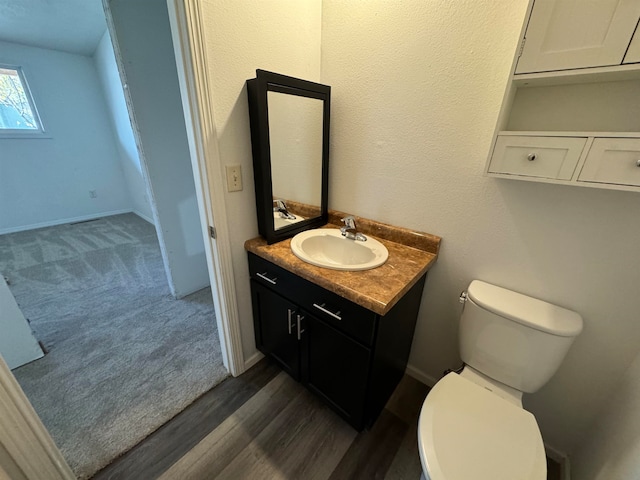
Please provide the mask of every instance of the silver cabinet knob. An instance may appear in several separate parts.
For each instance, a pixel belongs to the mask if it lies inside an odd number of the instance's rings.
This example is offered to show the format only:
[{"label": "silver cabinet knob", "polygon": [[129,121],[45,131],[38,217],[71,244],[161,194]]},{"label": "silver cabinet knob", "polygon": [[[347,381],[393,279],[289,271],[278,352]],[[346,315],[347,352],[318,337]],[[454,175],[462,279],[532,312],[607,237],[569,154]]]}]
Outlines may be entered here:
[{"label": "silver cabinet knob", "polygon": [[639,158],[636,162],[636,166],[639,167],[640,167],[640,160]]},{"label": "silver cabinet knob", "polygon": [[532,161],[536,160],[537,156],[538,155],[534,153],[530,153],[527,157],[527,159],[530,161]]}]

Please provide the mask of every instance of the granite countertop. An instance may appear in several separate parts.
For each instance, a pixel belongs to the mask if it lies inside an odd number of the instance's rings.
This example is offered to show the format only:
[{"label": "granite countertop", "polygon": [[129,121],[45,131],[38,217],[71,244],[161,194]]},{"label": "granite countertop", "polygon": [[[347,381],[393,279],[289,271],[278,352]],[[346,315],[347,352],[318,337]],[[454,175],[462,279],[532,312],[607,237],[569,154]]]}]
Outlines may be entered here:
[{"label": "granite countertop", "polygon": [[[289,239],[270,245],[261,237],[245,241],[245,249],[295,274],[380,315],[385,315],[408,290],[430,269],[437,259],[441,238],[434,235],[410,230],[356,217],[359,231],[375,238],[385,245],[389,252],[388,260],[382,266],[369,270],[352,272],[335,270],[314,266],[301,260],[292,253]],[[347,215],[340,212],[329,211],[329,224],[322,228],[338,228],[339,219]]]}]

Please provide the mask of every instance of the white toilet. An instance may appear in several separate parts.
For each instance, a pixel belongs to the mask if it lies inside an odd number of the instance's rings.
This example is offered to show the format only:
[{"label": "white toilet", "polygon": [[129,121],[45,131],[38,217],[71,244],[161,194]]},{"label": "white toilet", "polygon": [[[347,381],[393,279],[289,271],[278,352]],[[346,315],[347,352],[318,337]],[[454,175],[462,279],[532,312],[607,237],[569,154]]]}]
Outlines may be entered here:
[{"label": "white toilet", "polygon": [[436,383],[423,404],[418,425],[418,442],[424,477],[429,480],[546,480],[546,461],[543,441],[534,415],[522,408],[522,392],[536,392],[550,379],[559,367],[574,339],[582,330],[582,317],[575,312],[474,279],[461,299],[465,304],[460,322],[460,350],[465,366],[460,374],[450,373]]}]

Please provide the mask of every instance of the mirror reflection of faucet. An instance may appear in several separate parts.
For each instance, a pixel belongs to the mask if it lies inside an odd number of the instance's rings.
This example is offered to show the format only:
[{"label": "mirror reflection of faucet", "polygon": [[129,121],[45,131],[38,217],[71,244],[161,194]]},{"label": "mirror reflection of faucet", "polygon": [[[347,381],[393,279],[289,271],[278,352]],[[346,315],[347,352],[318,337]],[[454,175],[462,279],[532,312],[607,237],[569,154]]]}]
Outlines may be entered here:
[{"label": "mirror reflection of faucet", "polygon": [[365,241],[368,239],[363,234],[357,231],[356,221],[354,216],[348,216],[340,220],[346,225],[340,228],[343,237],[344,236],[348,239],[359,241]]},{"label": "mirror reflection of faucet", "polygon": [[287,207],[284,201],[280,199],[278,199],[274,201],[275,206],[273,207],[273,211],[279,213],[280,218],[282,218],[290,220],[295,220],[296,216],[292,214],[288,211]]}]

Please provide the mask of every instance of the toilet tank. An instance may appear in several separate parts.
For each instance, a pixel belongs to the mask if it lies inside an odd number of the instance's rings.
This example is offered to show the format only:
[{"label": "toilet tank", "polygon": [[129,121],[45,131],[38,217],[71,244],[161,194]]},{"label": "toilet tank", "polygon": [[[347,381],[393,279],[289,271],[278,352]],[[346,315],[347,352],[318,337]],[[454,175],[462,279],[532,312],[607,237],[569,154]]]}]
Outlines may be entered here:
[{"label": "toilet tank", "polygon": [[583,323],[580,315],[570,310],[475,279],[469,286],[460,322],[460,348],[462,360],[468,365],[491,378],[523,392],[534,393],[547,382],[558,369],[575,338],[582,330]]}]

